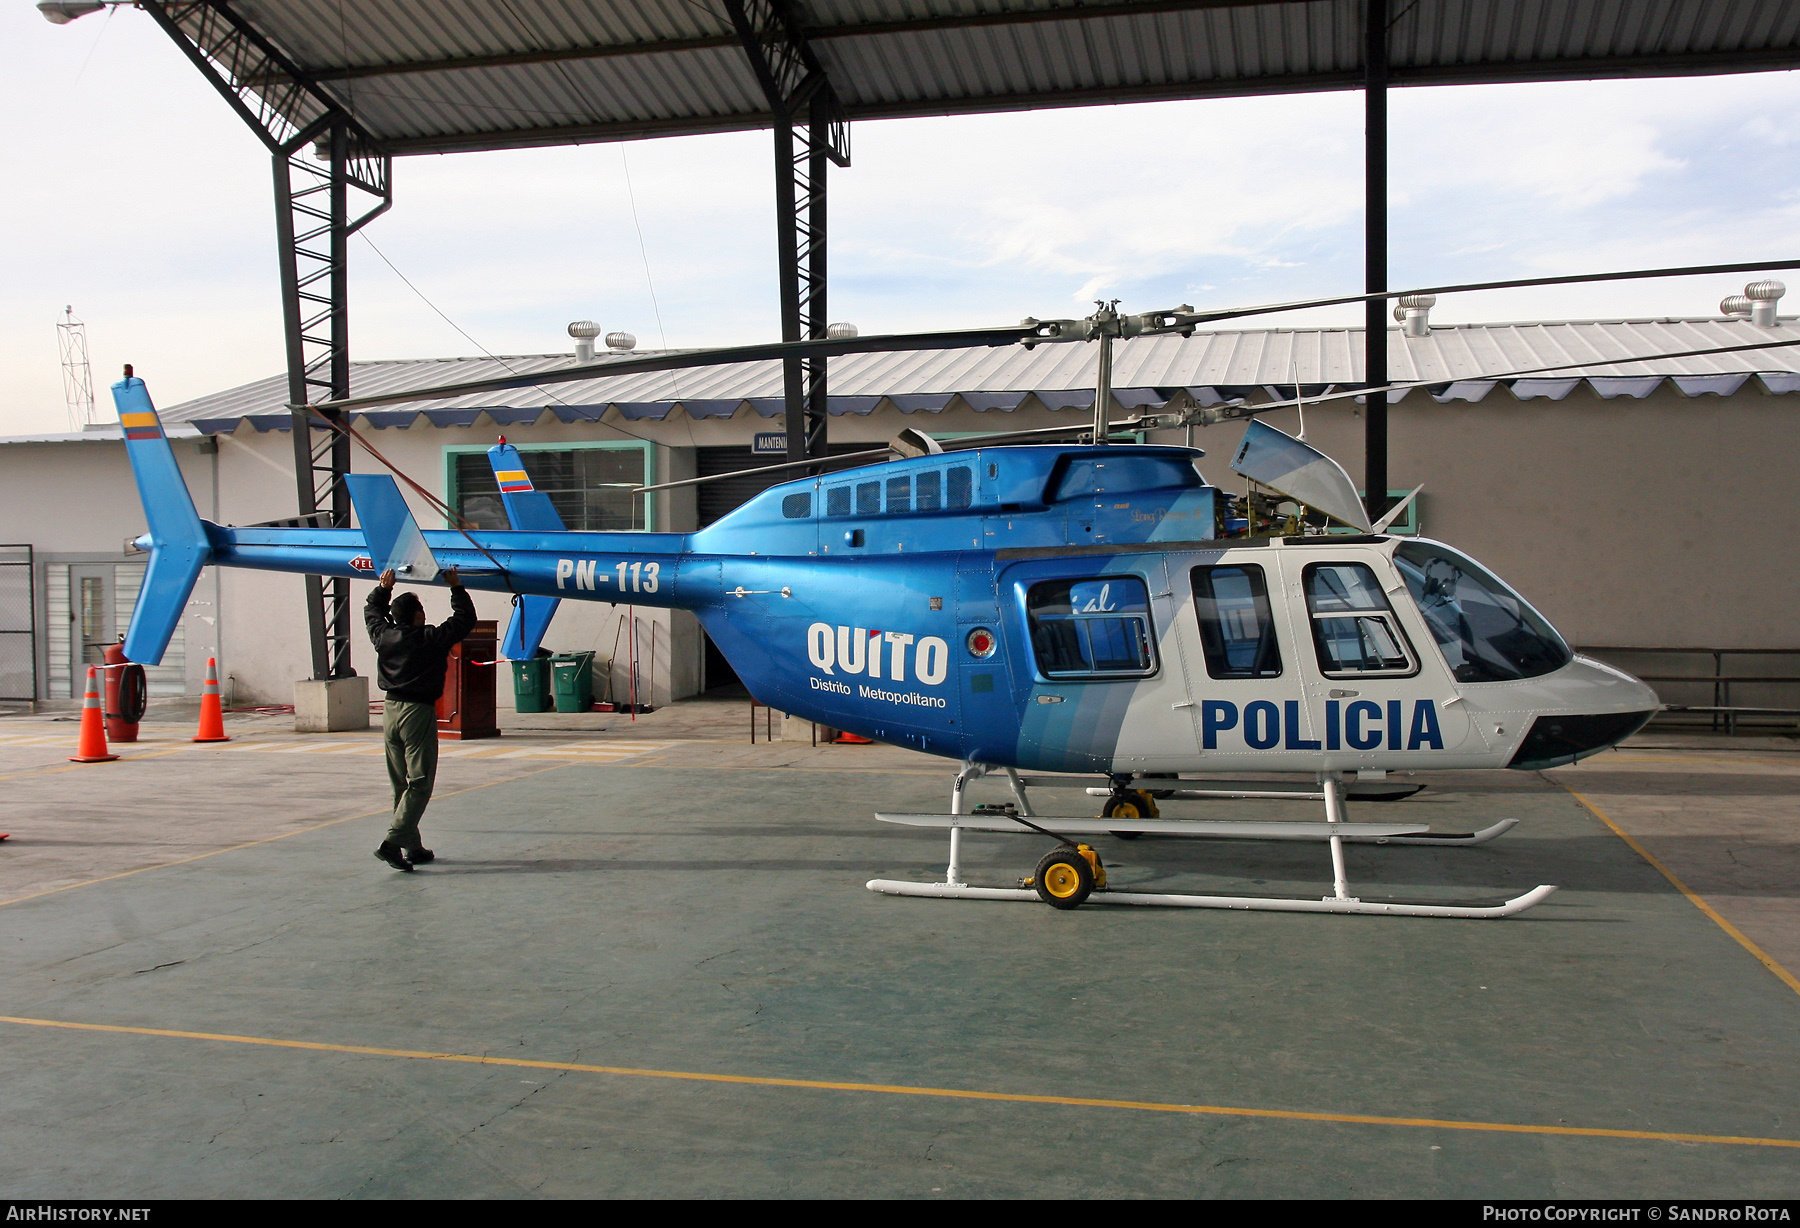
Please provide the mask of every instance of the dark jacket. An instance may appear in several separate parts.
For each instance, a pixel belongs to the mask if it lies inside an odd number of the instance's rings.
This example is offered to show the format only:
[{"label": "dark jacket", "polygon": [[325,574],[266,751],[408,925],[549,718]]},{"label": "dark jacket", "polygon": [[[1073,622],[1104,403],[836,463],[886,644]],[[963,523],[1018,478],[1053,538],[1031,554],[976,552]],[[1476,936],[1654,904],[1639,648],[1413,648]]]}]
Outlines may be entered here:
[{"label": "dark jacket", "polygon": [[466,591],[460,587],[450,588],[452,616],[439,626],[401,626],[389,615],[390,590],[378,584],[370,593],[365,604],[365,621],[372,641],[378,652],[378,685],[393,699],[434,704],[443,694],[447,659],[450,649],[469,633],[476,619],[476,611]]}]

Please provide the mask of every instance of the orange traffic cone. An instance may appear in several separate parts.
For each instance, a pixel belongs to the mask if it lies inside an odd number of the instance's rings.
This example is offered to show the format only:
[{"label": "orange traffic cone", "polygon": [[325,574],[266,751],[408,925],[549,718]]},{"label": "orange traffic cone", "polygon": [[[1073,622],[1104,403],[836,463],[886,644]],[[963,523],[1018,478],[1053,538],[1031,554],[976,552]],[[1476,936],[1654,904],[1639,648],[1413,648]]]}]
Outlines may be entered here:
[{"label": "orange traffic cone", "polygon": [[90,666],[88,670],[77,753],[69,758],[71,762],[86,763],[116,760],[118,756],[108,752],[104,726],[97,668]]},{"label": "orange traffic cone", "polygon": [[840,744],[871,744],[873,740],[847,731],[841,731],[835,741]]},{"label": "orange traffic cone", "polygon": [[223,730],[221,699],[216,667],[216,659],[208,657],[206,677],[203,689],[197,733],[192,742],[220,742],[230,740]]}]

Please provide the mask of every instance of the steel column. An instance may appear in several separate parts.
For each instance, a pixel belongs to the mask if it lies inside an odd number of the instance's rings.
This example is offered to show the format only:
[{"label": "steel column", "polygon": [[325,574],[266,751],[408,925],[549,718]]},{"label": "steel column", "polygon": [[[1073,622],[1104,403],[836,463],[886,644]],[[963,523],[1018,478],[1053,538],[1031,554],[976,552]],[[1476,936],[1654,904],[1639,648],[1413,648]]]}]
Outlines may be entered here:
[{"label": "steel column", "polygon": [[[1388,140],[1387,125],[1389,0],[1366,0],[1365,33],[1365,293],[1381,293],[1387,290],[1388,235]],[[1388,401],[1385,393],[1372,393],[1366,398],[1364,483],[1366,504],[1371,520],[1378,519],[1386,510],[1388,484]],[[1379,388],[1389,383],[1388,352],[1389,300],[1377,297],[1365,304],[1365,386]]]},{"label": "steel column", "polygon": [[[144,8],[263,142],[272,154],[280,274],[299,513],[308,524],[348,527],[351,509],[344,477],[352,467],[349,441],[305,407],[349,396],[347,253],[349,235],[391,207],[391,160],[332,96],[220,0],[141,0]],[[314,679],[349,676],[351,632],[348,581],[308,576],[305,581]],[[352,221],[348,191],[354,186],[377,203]]]},{"label": "steel column", "polygon": [[[804,301],[804,328],[807,339],[824,338],[829,322],[827,308],[827,167],[831,144],[831,99],[828,89],[816,93],[810,102],[807,130],[807,206],[805,254],[807,260]],[[804,374],[806,386],[805,457],[826,456],[828,428],[826,358],[817,356],[797,360]],[[790,444],[789,458],[798,460]]]},{"label": "steel column", "polygon": [[[726,7],[774,115],[775,192],[782,340],[789,341],[824,337],[828,323],[826,312],[827,258],[827,162],[849,165],[847,121],[819,62],[803,39],[799,20],[786,0],[726,0]],[[783,386],[788,459],[793,462],[827,454],[827,363],[824,357],[783,359]]]}]

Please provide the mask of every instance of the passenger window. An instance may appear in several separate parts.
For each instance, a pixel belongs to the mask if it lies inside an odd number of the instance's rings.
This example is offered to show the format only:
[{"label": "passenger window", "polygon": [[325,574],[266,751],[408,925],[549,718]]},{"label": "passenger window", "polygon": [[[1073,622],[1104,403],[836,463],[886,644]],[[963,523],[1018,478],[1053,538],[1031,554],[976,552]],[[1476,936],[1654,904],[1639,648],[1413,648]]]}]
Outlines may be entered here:
[{"label": "passenger window", "polygon": [[881,483],[877,481],[856,484],[856,511],[859,516],[879,515],[881,510]]},{"label": "passenger window", "polygon": [[1418,672],[1414,655],[1372,570],[1364,564],[1316,563],[1305,568],[1303,582],[1321,671],[1326,677],[1408,676]]},{"label": "passenger window", "polygon": [[928,512],[940,510],[942,503],[941,497],[942,475],[937,472],[919,473],[915,480],[915,509],[920,512]]},{"label": "passenger window", "polygon": [[811,514],[812,497],[810,492],[801,492],[785,496],[782,502],[782,513],[785,518],[809,518]]},{"label": "passenger window", "polygon": [[886,512],[890,514],[910,512],[912,502],[912,480],[910,475],[888,478],[886,486]]},{"label": "passenger window", "polygon": [[1208,674],[1215,679],[1275,678],[1282,674],[1282,665],[1262,566],[1252,564],[1195,567],[1190,574]]},{"label": "passenger window", "polygon": [[972,470],[965,466],[951,467],[946,473],[946,498],[945,505],[948,510],[967,510],[972,504]]},{"label": "passenger window", "polygon": [[1026,600],[1031,639],[1039,669],[1048,678],[1143,676],[1155,672],[1146,586],[1135,576],[1116,576],[1090,579],[1049,581],[1032,585]]},{"label": "passenger window", "polygon": [[846,485],[827,489],[826,494],[826,515],[830,517],[849,516],[851,512],[851,488]]}]

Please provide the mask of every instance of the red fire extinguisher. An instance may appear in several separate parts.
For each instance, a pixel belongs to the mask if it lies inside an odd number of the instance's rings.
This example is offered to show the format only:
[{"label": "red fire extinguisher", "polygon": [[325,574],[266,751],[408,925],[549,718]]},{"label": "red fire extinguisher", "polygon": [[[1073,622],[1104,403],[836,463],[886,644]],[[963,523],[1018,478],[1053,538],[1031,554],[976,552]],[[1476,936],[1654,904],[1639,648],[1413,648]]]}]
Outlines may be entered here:
[{"label": "red fire extinguisher", "polygon": [[128,662],[121,643],[108,646],[105,650],[105,726],[108,740],[114,742],[136,742],[139,724],[147,708],[147,682],[143,665]]}]

